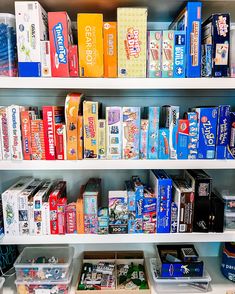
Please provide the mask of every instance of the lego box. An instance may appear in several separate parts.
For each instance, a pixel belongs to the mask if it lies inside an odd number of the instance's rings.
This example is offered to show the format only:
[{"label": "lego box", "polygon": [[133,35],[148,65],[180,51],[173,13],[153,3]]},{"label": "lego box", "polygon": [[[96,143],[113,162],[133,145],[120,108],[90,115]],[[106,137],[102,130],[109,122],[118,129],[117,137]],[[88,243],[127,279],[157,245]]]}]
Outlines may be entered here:
[{"label": "lego box", "polygon": [[118,77],[146,77],[146,56],[147,22],[147,8],[117,8],[118,32]]},{"label": "lego box", "polygon": [[185,32],[179,31],[174,31],[174,54],[173,59],[174,57],[173,63],[174,61],[173,68],[173,77],[176,78],[185,78],[186,66],[186,60],[185,56],[186,50],[186,37]]},{"label": "lego box", "polygon": [[104,25],[103,29],[104,39],[104,77],[109,78],[113,78],[117,77],[117,23],[115,22],[105,22]]},{"label": "lego box", "polygon": [[86,13],[78,14],[77,19],[78,36],[79,44],[79,73],[80,77],[103,77],[104,72],[103,67],[103,15],[94,13],[90,14]]},{"label": "lego box", "polygon": [[157,78],[161,77],[162,73],[161,74],[162,64],[162,31],[148,31],[147,44],[148,55],[147,66],[147,77],[152,78]]},{"label": "lego box", "polygon": [[229,142],[230,126],[230,105],[220,105],[218,108],[218,123],[217,128],[216,147],[216,151],[215,158],[218,159],[226,159],[226,157],[227,147]]},{"label": "lego box", "polygon": [[174,57],[174,31],[163,31],[162,42],[162,77],[165,78],[169,78],[173,77]]}]

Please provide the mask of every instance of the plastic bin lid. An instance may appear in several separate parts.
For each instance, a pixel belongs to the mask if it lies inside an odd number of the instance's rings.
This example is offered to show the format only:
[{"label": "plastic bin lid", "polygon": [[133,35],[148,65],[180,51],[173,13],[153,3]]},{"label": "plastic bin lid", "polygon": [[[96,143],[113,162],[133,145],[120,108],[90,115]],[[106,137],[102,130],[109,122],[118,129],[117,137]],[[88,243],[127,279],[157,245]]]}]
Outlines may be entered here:
[{"label": "plastic bin lid", "polygon": [[0,290],[2,288],[5,281],[5,278],[4,277],[0,277]]},{"label": "plastic bin lid", "polygon": [[15,19],[15,15],[8,13],[0,13],[0,19],[3,18],[8,18]]}]

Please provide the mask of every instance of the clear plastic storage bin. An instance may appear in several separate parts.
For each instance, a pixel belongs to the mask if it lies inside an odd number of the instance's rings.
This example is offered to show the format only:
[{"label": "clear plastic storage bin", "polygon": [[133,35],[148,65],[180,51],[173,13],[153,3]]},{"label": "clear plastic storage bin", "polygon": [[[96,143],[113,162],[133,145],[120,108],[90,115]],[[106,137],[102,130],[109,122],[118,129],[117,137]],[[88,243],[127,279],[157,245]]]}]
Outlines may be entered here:
[{"label": "clear plastic storage bin", "polygon": [[232,187],[227,188],[219,187],[221,188],[216,188],[216,190],[224,201],[225,205],[225,212],[234,212],[235,214],[235,189]]},{"label": "clear plastic storage bin", "polygon": [[15,20],[15,16],[11,14],[4,13],[0,13],[0,76],[17,76],[17,56],[16,39]]},{"label": "clear plastic storage bin", "polygon": [[153,279],[154,283],[153,285],[156,290],[157,294],[166,293],[196,293],[207,292],[211,290],[210,284],[211,280],[211,278],[207,271],[205,269],[203,277],[198,277],[168,278],[162,278],[158,276],[157,271],[157,266],[156,262],[157,262],[155,258],[151,258],[153,259],[150,259],[150,264],[151,272]]},{"label": "clear plastic storage bin", "polygon": [[3,291],[3,285],[5,281],[6,280],[2,277],[0,277],[0,294],[4,294]]},{"label": "clear plastic storage bin", "polygon": [[225,212],[224,219],[224,226],[225,230],[235,230],[235,213],[227,212]]},{"label": "clear plastic storage bin", "polygon": [[73,247],[26,247],[17,259],[14,265],[17,279],[27,281],[39,281],[43,282],[48,281],[64,281],[68,279],[69,274],[71,270],[74,251]]}]

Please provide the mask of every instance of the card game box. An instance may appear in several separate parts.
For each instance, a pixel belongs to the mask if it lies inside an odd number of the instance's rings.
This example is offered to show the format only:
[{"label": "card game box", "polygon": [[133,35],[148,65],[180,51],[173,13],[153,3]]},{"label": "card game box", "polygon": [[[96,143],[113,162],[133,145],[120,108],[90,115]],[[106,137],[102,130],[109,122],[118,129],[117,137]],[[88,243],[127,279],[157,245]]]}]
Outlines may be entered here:
[{"label": "card game box", "polygon": [[146,77],[146,54],[147,32],[147,8],[126,8],[122,7],[117,9],[118,38],[118,77]]},{"label": "card game box", "polygon": [[147,77],[150,78],[157,78],[161,77],[162,73],[161,71],[162,69],[162,31],[148,31],[147,34],[147,55]]},{"label": "card game box", "polygon": [[9,137],[8,118],[7,111],[7,107],[0,107],[0,133],[1,135],[0,140],[2,148],[2,159],[5,160],[11,160],[11,155]]},{"label": "card game box", "polygon": [[189,139],[189,120],[185,119],[179,119],[178,124],[177,143],[177,159],[188,159],[188,151]]},{"label": "card game box", "polygon": [[188,159],[197,159],[197,155],[198,149],[197,151],[198,139],[198,129],[199,127],[197,113],[195,112],[186,112],[184,116],[189,122],[189,128],[188,147]]},{"label": "card game box", "polygon": [[201,14],[202,2],[188,2],[186,5],[172,23],[168,29],[175,30],[186,31],[186,77],[191,78],[200,77],[201,73],[201,26]]},{"label": "card game box", "polygon": [[83,147],[84,147],[83,144],[84,140],[83,135],[83,117],[80,113],[78,116],[77,130],[78,132],[77,136],[78,138],[77,146],[78,158],[79,160],[83,159],[83,150],[84,152]]},{"label": "card game box", "polygon": [[170,30],[171,31],[163,31],[162,40],[162,77],[165,78],[171,78],[173,77],[174,57],[174,31]]},{"label": "card game box", "polygon": [[157,200],[154,194],[150,192],[145,190],[143,201],[143,212],[142,210],[143,216],[143,233],[156,233],[156,212]]},{"label": "card game box", "polygon": [[169,153],[170,155],[169,146],[169,129],[167,128],[160,128],[159,131],[159,150],[158,159],[169,159]]},{"label": "card game box", "polygon": [[98,122],[98,159],[106,159],[106,126],[106,120],[104,119],[99,119]]},{"label": "card game box", "polygon": [[235,159],[235,112],[230,112],[230,127],[229,140],[227,152],[227,159]]},{"label": "card game box", "polygon": [[142,159],[147,159],[148,157],[148,144],[149,124],[149,120],[147,119],[141,119],[140,122],[140,147],[139,158]]},{"label": "card game box", "polygon": [[45,41],[48,40],[48,32],[47,28],[48,24],[48,18],[47,14],[43,8],[38,1],[16,1],[15,4],[16,26],[17,43],[18,61],[18,69],[20,77],[42,77],[41,68],[41,41]]},{"label": "card game box", "polygon": [[201,76],[204,77],[211,77],[212,75],[212,45],[210,44],[202,44],[201,49],[202,50],[201,57]]},{"label": "card game box", "polygon": [[117,23],[115,22],[104,22],[103,28],[104,42],[104,77],[107,78],[116,78],[117,76]]},{"label": "card game box", "polygon": [[66,234],[77,234],[77,227],[76,210],[76,203],[74,202],[67,204],[65,210],[66,229]]},{"label": "card game box", "polygon": [[229,142],[230,128],[230,105],[220,105],[218,108],[218,119],[217,130],[216,145],[216,149],[215,158],[218,159],[226,159],[227,147]]},{"label": "card game box", "polygon": [[55,125],[55,154],[56,160],[66,160],[67,153],[66,150],[66,125],[63,123],[58,123],[56,124]]},{"label": "card game box", "polygon": [[51,60],[51,69],[53,77],[70,77],[69,66],[69,47],[73,42],[72,30],[71,25],[71,21],[68,15],[64,10],[60,12],[49,12],[48,14],[49,36],[50,40]]},{"label": "card game box", "polygon": [[44,77],[50,77],[52,76],[51,69],[51,60],[50,41],[42,41],[40,42],[41,60],[41,76]]},{"label": "card game box", "polygon": [[173,66],[173,77],[176,78],[185,78],[186,68],[186,57],[185,59],[186,51],[186,36],[185,32],[179,31],[174,31],[174,43]]},{"label": "card game box", "polygon": [[122,137],[123,149],[122,147],[123,154],[122,158],[125,159],[139,159],[140,137],[140,107],[123,107],[122,112],[123,117],[122,122],[122,126],[123,128],[122,133]]},{"label": "card game box", "polygon": [[79,13],[77,16],[77,25],[79,45],[78,47],[79,53],[79,77],[103,77],[104,73],[103,64],[104,55],[103,48],[103,14],[87,13]]},{"label": "card game box", "polygon": [[62,197],[58,199],[57,208],[57,214],[58,230],[58,234],[62,234],[62,235],[66,233],[66,213],[67,199],[66,197]]},{"label": "card game box", "polygon": [[136,209],[135,220],[135,233],[143,233],[143,206],[144,190],[144,186],[138,176],[132,176],[131,181],[133,188],[135,192],[135,199],[136,203],[135,205]]},{"label": "card game box", "polygon": [[158,107],[148,107],[148,116],[149,124],[148,143],[148,159],[157,159],[158,157],[158,146],[159,130],[159,126],[160,108]]},{"label": "card game box", "polygon": [[76,215],[77,229],[77,233],[80,234],[84,234],[84,213],[83,209],[84,209],[83,201],[83,197],[82,197],[85,186],[83,185],[81,188],[79,197],[76,202]]},{"label": "card game box", "polygon": [[46,159],[45,150],[44,130],[43,121],[42,119],[41,119],[32,119],[30,128],[31,130],[31,134],[32,152],[32,160],[44,160]]},{"label": "card game box", "polygon": [[98,234],[108,234],[109,230],[109,212],[107,207],[103,207],[98,209]]},{"label": "card game box", "polygon": [[21,128],[22,142],[23,156],[24,160],[31,160],[32,149],[31,142],[31,126],[30,119],[31,121],[31,116],[29,111],[21,111],[20,116],[21,124]]},{"label": "card game box", "polygon": [[136,223],[135,219],[136,221],[136,194],[133,185],[131,181],[125,181],[125,185],[127,193],[128,209],[129,216],[128,219],[128,234],[131,234],[136,232],[135,223]]},{"label": "card game box", "polygon": [[212,44],[212,77],[225,77],[229,76],[229,64],[230,28],[230,14],[212,14],[202,25],[202,44]]}]

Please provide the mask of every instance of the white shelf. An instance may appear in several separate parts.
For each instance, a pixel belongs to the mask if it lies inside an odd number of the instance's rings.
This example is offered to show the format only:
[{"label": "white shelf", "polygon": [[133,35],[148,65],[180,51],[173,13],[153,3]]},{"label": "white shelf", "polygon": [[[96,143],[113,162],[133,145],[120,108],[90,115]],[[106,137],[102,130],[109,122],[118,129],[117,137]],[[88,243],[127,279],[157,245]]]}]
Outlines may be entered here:
[{"label": "white shelf", "polygon": [[0,79],[0,88],[5,89],[235,89],[235,79],[231,78],[199,78],[177,79],[170,78],[166,79],[140,78],[109,78],[111,79],[103,78],[18,78],[7,78],[4,77]]},{"label": "white shelf", "polygon": [[52,161],[48,160],[36,161],[32,160],[26,161],[0,161],[0,170],[119,170],[150,169],[235,169],[235,160],[93,160],[89,160],[67,161]]},{"label": "white shelf", "polygon": [[82,234],[60,235],[33,236],[7,236],[3,237],[0,241],[0,245],[7,244],[23,245],[42,244],[120,244],[124,244],[155,243],[166,243],[173,242],[171,243],[194,242],[235,242],[235,231],[221,233],[188,233],[166,234],[114,234],[102,235]]}]

